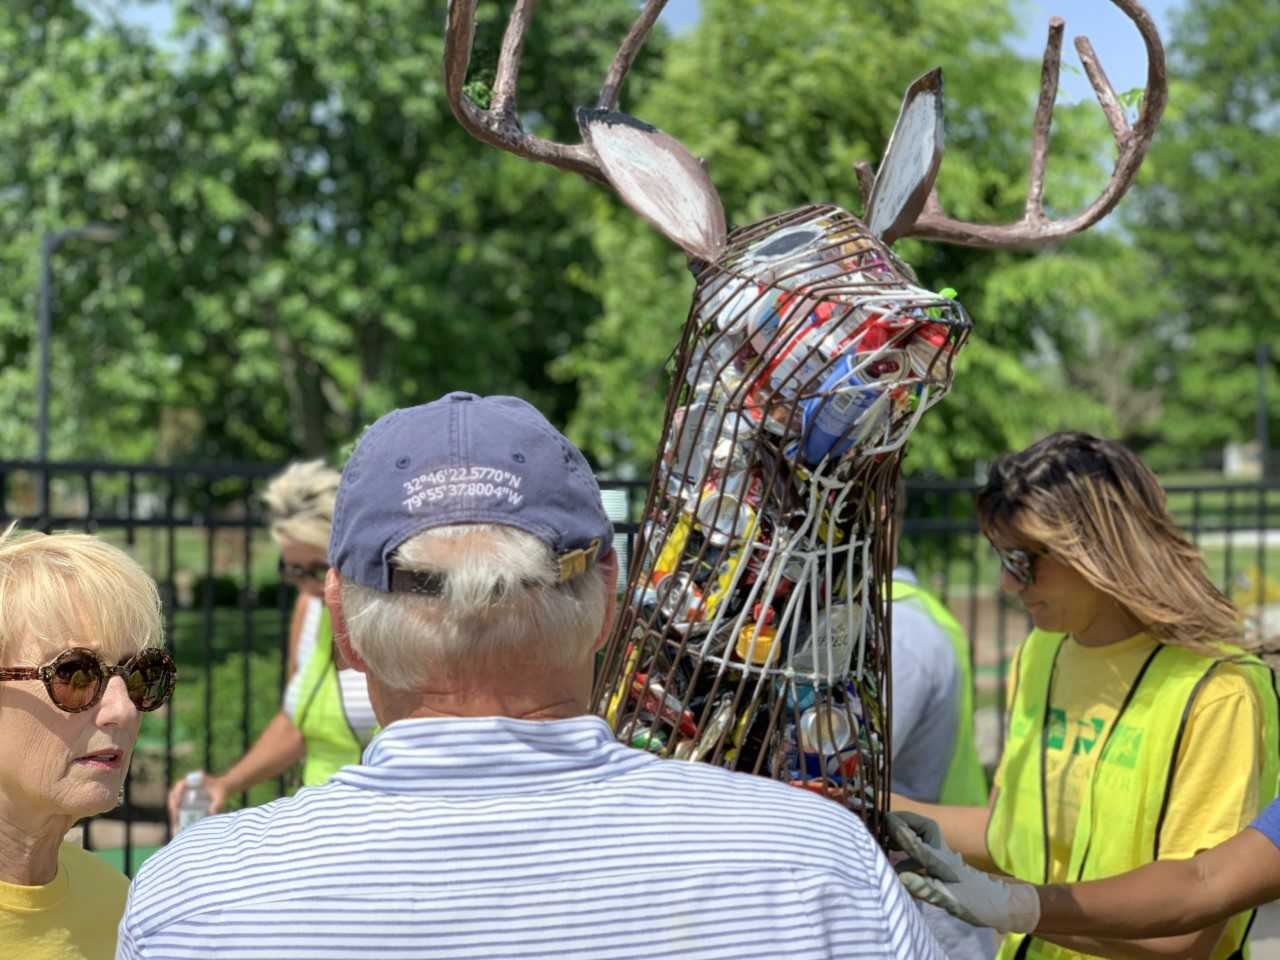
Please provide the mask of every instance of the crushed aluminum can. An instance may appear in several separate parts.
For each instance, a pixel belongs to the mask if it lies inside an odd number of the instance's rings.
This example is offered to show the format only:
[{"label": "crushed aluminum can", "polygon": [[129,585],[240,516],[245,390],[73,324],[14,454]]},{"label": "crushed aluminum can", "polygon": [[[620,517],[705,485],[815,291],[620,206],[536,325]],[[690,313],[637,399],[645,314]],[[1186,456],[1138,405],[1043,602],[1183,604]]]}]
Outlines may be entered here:
[{"label": "crushed aluminum can", "polygon": [[849,713],[838,704],[824,704],[811,707],[800,716],[799,741],[801,749],[806,753],[816,753],[825,757],[838,754],[855,742],[857,735],[857,721],[852,721]]},{"label": "crushed aluminum can", "polygon": [[821,382],[828,359],[821,347],[825,336],[814,312],[786,336],[785,340],[764,363],[755,385],[766,393],[774,392],[779,399],[795,399],[812,390],[816,384]]},{"label": "crushed aluminum can", "polygon": [[807,464],[813,467],[829,456],[840,457],[853,445],[859,434],[874,428],[877,414],[887,413],[884,403],[877,406],[884,390],[874,381],[867,381],[853,373],[856,363],[853,357],[846,355],[839,358],[818,391],[820,395],[802,401],[804,416],[801,455]]},{"label": "crushed aluminum can", "polygon": [[688,760],[692,759],[696,745],[696,741],[692,739],[684,739],[677,742],[672,752],[672,758],[682,760]]},{"label": "crushed aluminum can", "polygon": [[703,592],[688,574],[680,572],[665,576],[657,583],[658,607],[660,615],[665,618],[667,625],[678,632],[685,633],[695,624],[703,620],[707,611]]},{"label": "crushed aluminum can", "polygon": [[695,719],[689,710],[683,709],[679,700],[666,692],[665,688],[656,680],[650,681],[646,673],[637,673],[633,679],[631,687],[632,696],[639,699],[640,711],[654,716],[671,725],[680,735],[691,738],[697,736],[698,730]]},{"label": "crushed aluminum can", "polygon": [[731,695],[726,695],[719,702],[710,720],[703,731],[689,759],[698,761],[712,754],[733,726],[734,714]]},{"label": "crushed aluminum can", "polygon": [[619,731],[618,736],[619,740],[635,748],[657,753],[666,747],[667,737],[659,730],[654,730],[650,725],[652,721],[636,720],[630,720]]},{"label": "crushed aluminum can", "polygon": [[710,543],[716,546],[722,546],[742,541],[749,537],[756,523],[756,511],[742,499],[729,493],[709,492],[704,488],[704,493],[696,507],[695,516],[699,526]]}]

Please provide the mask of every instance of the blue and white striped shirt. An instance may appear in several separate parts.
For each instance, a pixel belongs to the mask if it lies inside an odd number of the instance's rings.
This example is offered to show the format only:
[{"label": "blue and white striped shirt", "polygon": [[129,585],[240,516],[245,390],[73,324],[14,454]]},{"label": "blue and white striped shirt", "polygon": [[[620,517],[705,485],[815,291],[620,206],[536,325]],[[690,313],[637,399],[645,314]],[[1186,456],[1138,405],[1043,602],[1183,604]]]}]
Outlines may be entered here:
[{"label": "blue and white striped shirt", "polygon": [[597,717],[541,722],[496,718],[407,720],[394,723],[374,738],[359,765],[344,768],[328,783],[260,807],[201,821],[148,861],[134,882],[120,930],[118,958],[379,958],[724,958],[941,958],[941,953],[881,852],[858,819],[831,801],[766,779],[654,756],[619,744]]}]

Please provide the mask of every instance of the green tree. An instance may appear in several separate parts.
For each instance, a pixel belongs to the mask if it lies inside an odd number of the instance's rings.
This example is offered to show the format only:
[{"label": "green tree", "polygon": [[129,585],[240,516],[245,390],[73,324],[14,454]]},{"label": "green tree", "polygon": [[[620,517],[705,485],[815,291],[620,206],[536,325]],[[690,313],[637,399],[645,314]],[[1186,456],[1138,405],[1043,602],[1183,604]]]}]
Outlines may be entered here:
[{"label": "green tree", "polygon": [[[177,0],[174,36],[164,46],[139,31],[94,22],[70,2],[7,5],[0,15],[0,47],[13,55],[0,65],[0,86],[9,107],[0,122],[0,183],[13,184],[1,209],[7,282],[0,294],[0,394],[10,413],[2,430],[9,450],[30,450],[36,258],[40,232],[93,219],[121,224],[125,235],[107,250],[67,249],[59,260],[54,455],[281,458],[299,452],[326,453],[385,410],[457,388],[519,392],[562,419],[576,402],[576,385],[549,378],[547,364],[578,339],[595,310],[595,298],[564,275],[593,257],[588,224],[572,216],[590,188],[481,146],[461,131],[444,101],[440,73],[444,4],[391,0],[256,0]],[[629,0],[607,0],[590,5],[551,4],[540,13],[525,50],[522,91],[542,108],[529,122],[551,137],[576,136],[573,105],[589,101],[633,12]],[[476,78],[482,82],[501,36],[497,4],[486,4],[477,40]],[[641,85],[653,57],[638,64]]]},{"label": "green tree", "polygon": [[[1280,278],[1275,268],[1275,251],[1280,245],[1280,168],[1274,159],[1280,151],[1280,7],[1265,0],[1189,0],[1175,26],[1170,53],[1174,86],[1170,111],[1148,161],[1149,171],[1132,211],[1135,238],[1154,259],[1155,272],[1170,295],[1167,310],[1153,318],[1144,334],[1148,349],[1145,380],[1163,392],[1162,416],[1147,433],[1156,463],[1197,462],[1218,452],[1225,442],[1253,437],[1257,382],[1255,351],[1259,341],[1271,347],[1266,376],[1271,424],[1280,421]],[[1272,444],[1280,436],[1272,426]]]},{"label": "green tree", "polygon": [[[897,5],[843,0],[785,0],[745,6],[732,0],[704,0],[700,24],[672,42],[660,76],[632,111],[676,136],[707,161],[732,223],[741,224],[808,202],[831,201],[859,210],[853,162],[880,157],[908,82],[936,63],[945,69],[947,97],[947,150],[937,186],[950,213],[979,222],[1007,222],[1021,215],[1039,65],[1014,54],[1005,40],[1014,24],[1012,4],[933,0]],[[926,286],[954,286],[975,320],[975,333],[959,359],[954,390],[922,423],[907,459],[908,470],[965,475],[975,464],[1061,426],[1113,428],[1108,409],[1062,373],[1067,365],[1084,366],[1095,321],[1085,309],[1116,282],[1122,239],[1097,232],[1038,253],[992,252],[906,241],[898,246]],[[594,206],[599,274],[578,274],[577,281],[600,297],[603,313],[556,369],[583,384],[571,427],[574,438],[614,470],[644,469],[657,443],[666,381],[661,371],[685,321],[693,285],[679,255],[617,203],[600,197]],[[1058,108],[1050,161],[1048,200],[1051,208],[1068,213],[1101,189],[1109,172],[1100,162],[1110,136],[1095,105]]]}]

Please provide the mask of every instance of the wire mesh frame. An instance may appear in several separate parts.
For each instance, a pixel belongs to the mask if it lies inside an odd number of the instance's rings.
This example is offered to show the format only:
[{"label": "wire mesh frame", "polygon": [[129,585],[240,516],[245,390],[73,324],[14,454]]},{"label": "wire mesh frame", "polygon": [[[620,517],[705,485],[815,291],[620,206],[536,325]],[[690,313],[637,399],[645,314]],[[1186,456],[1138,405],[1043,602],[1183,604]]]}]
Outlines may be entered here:
[{"label": "wire mesh frame", "polygon": [[783,780],[842,802],[879,831],[889,792],[890,581],[893,562],[891,524],[903,446],[925,411],[940,399],[952,382],[954,357],[972,326],[958,302],[918,287],[912,271],[847,212],[825,205],[801,208],[735,232],[721,261],[701,267],[688,321],[675,356],[659,460],[650,479],[644,524],[627,587],[628,603],[606,650],[593,699],[621,740],[671,758],[702,761]]}]

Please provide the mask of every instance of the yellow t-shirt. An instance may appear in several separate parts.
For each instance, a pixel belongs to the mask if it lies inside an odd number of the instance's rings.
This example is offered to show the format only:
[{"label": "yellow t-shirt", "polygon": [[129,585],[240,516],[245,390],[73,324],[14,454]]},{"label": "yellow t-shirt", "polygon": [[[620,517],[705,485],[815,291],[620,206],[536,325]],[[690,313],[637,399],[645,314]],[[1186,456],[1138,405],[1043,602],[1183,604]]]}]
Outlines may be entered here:
[{"label": "yellow t-shirt", "polygon": [[73,845],[64,843],[59,850],[57,875],[49,884],[38,886],[19,885],[0,882],[0,956],[36,960],[113,960],[116,951],[117,929],[124,910],[130,881],[100,858]]},{"label": "yellow t-shirt", "polygon": [[[1226,663],[1217,669],[1195,697],[1176,760],[1159,854],[1160,858],[1187,858],[1238,833],[1257,815],[1263,716],[1251,683],[1239,668]],[[1044,767],[1050,831],[1049,883],[1066,883],[1076,822],[1099,754],[1126,696],[1157,642],[1144,633],[1104,647],[1088,647],[1067,636],[1058,656],[1050,698]],[[1123,720],[1114,735],[1125,736]],[[996,785],[1002,782],[1002,771],[997,772]]]}]

